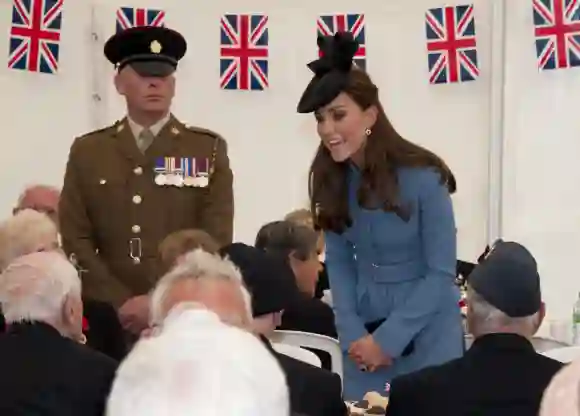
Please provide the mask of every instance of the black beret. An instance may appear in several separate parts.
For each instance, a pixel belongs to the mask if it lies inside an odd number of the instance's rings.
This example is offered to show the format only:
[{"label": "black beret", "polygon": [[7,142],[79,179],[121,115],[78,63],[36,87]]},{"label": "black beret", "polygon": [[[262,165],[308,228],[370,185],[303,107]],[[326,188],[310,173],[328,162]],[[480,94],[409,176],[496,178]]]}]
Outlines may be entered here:
[{"label": "black beret", "polygon": [[143,76],[167,76],[174,72],[180,59],[186,54],[187,44],[183,36],[174,30],[163,27],[142,26],[127,29],[119,32],[109,38],[104,47],[104,53],[107,59],[120,70],[128,64],[138,73]]},{"label": "black beret", "polygon": [[300,294],[293,271],[285,258],[269,253],[257,248],[241,243],[234,243],[224,247],[220,251],[221,255],[229,259],[240,269],[244,283],[252,295],[252,306],[254,318],[271,313],[279,312],[292,306],[300,300]]},{"label": "black beret", "polygon": [[318,36],[317,43],[321,53],[320,58],[308,64],[309,69],[315,74],[304,91],[297,107],[298,113],[311,113],[328,104],[333,100],[344,90],[348,83],[348,77],[353,65],[353,58],[359,46],[350,32],[338,32],[332,36]]},{"label": "black beret", "polygon": [[498,241],[490,250],[486,257],[478,264],[470,274],[468,282],[470,286],[490,304],[511,317],[525,317],[535,314],[541,308],[541,295],[540,280],[535,259],[525,247],[515,242]]}]

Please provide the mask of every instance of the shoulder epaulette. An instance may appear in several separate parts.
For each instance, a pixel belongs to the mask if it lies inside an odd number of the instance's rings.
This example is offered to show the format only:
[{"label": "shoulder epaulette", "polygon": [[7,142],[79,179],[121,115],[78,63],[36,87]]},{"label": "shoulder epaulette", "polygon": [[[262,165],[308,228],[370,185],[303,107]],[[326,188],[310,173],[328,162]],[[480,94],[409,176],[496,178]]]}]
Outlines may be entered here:
[{"label": "shoulder epaulette", "polygon": [[221,138],[221,135],[211,130],[195,126],[193,126],[185,125],[185,128],[189,131],[206,135],[208,135],[214,138]]},{"label": "shoulder epaulette", "polygon": [[79,137],[79,139],[82,139],[93,135],[99,133],[107,131],[107,130],[112,129],[118,126],[121,122],[120,119],[113,124],[100,129],[95,130],[85,134]]}]

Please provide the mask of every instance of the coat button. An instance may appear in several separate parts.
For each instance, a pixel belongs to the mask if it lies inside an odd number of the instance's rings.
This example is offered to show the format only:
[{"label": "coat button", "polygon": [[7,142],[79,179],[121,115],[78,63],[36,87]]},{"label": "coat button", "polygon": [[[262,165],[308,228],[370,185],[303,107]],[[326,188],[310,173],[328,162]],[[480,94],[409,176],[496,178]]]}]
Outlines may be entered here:
[{"label": "coat button", "polygon": [[132,232],[136,234],[140,233],[141,229],[139,225],[135,225],[133,226],[132,227]]},{"label": "coat button", "polygon": [[137,175],[141,175],[143,172],[143,170],[141,166],[137,166],[134,170],[134,173]]},{"label": "coat button", "polygon": [[132,200],[134,204],[140,204],[142,201],[142,199],[140,195],[137,195],[133,196]]}]

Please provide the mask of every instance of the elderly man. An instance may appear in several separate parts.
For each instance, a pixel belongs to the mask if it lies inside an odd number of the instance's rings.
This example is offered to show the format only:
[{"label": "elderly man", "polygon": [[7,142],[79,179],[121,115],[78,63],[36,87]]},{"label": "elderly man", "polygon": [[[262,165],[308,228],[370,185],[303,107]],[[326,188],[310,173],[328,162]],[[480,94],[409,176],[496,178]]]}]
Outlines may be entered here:
[{"label": "elderly man", "polygon": [[154,27],[136,27],[116,33],[105,44],[104,55],[116,68],[115,87],[127,103],[127,116],[113,125],[90,133],[75,140],[71,147],[65,175],[59,211],[64,250],[70,255],[74,253],[80,264],[87,272],[82,276],[87,295],[110,303],[117,307],[126,328],[136,334],[147,324],[149,300],[146,296],[162,273],[156,249],[162,239],[172,232],[183,229],[198,228],[206,231],[221,244],[231,243],[233,228],[233,175],[229,165],[226,141],[213,131],[184,125],[171,114],[171,105],[175,91],[175,71],[186,50],[186,42],[182,35],[168,28]]},{"label": "elderly man", "polygon": [[[28,209],[18,210],[14,215],[0,224],[0,271],[7,267],[9,263],[21,256],[35,252],[52,251],[60,251],[57,225],[44,212]],[[88,340],[87,344],[91,347],[108,355],[115,359],[120,359],[125,355],[126,351],[122,329],[115,310],[111,305],[89,299],[84,299],[85,324],[83,330]],[[4,326],[3,317],[0,312],[0,331]]]},{"label": "elderly man", "polygon": [[0,271],[6,267],[12,260],[20,256],[40,251],[47,251],[59,249],[58,236],[58,231],[54,222],[45,214],[31,209],[24,209],[18,211],[11,217],[0,224]]},{"label": "elderly man", "polygon": [[0,335],[0,367],[5,376],[0,378],[0,415],[26,415],[61,416],[65,415],[102,416],[106,398],[117,367],[115,361],[82,345],[82,316],[81,283],[76,270],[62,254],[54,251],[27,254],[13,261],[0,275],[0,301],[8,326],[7,333]]},{"label": "elderly man", "polygon": [[185,309],[208,309],[214,312],[226,323],[243,328],[249,328],[252,320],[250,295],[243,285],[239,270],[228,260],[222,259],[219,255],[206,252],[201,249],[196,249],[183,257],[178,265],[160,279],[151,296],[151,319],[153,327],[162,327],[167,316],[174,308]]},{"label": "elderly man", "polygon": [[60,196],[60,191],[55,187],[48,185],[43,185],[40,184],[27,187],[19,197],[17,204],[13,210],[14,214],[24,209],[31,209],[45,214],[56,223],[58,223],[58,207]]},{"label": "elderly man", "polygon": [[541,299],[540,280],[535,260],[528,250],[515,242],[499,242],[470,274],[467,298],[467,325],[475,340],[472,346],[463,357],[437,367],[428,368],[393,380],[390,392],[390,400],[387,412],[388,416],[411,415],[417,416],[430,415],[484,415],[537,416],[543,392],[562,364],[535,352],[530,340],[539,327],[545,314],[545,307]]},{"label": "elderly man", "polygon": [[[174,308],[165,320],[163,331],[157,336],[140,341],[119,368],[107,406],[107,416],[158,416],[163,415],[180,416],[203,415],[252,416],[289,416],[288,391],[283,373],[277,362],[256,337],[246,331],[224,323],[214,312],[201,308]],[[219,276],[226,270],[218,261],[199,254],[198,261],[203,257],[205,273]],[[227,272],[229,277],[223,276],[219,279],[236,278],[236,273]]]}]

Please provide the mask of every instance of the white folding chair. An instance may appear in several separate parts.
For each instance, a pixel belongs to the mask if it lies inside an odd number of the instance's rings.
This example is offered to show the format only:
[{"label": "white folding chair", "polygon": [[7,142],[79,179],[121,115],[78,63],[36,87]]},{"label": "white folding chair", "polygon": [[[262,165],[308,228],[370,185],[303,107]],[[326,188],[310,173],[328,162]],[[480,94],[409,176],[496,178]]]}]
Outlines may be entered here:
[{"label": "white folding chair", "polygon": [[321,361],[319,357],[314,353],[297,346],[273,342],[272,346],[277,352],[293,358],[306,363],[321,368]]},{"label": "white folding chair", "polygon": [[570,346],[566,347],[558,348],[542,352],[542,355],[556,360],[566,364],[576,360],[580,358],[580,346]]},{"label": "white folding chair", "polygon": [[272,342],[302,347],[310,348],[327,352],[331,358],[331,371],[339,375],[342,381],[343,375],[343,357],[338,340],[334,339],[330,337],[317,334],[297,331],[276,330],[272,338]]}]

